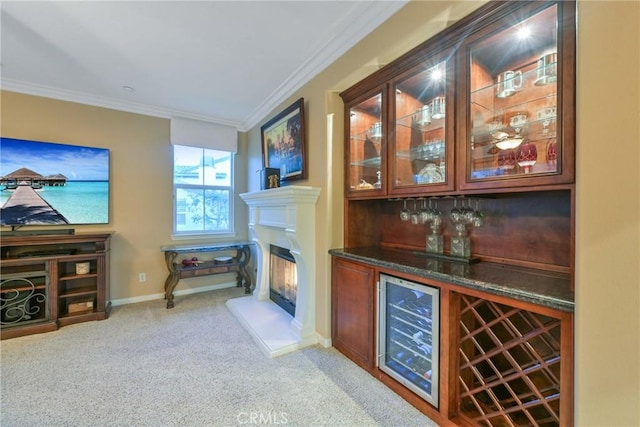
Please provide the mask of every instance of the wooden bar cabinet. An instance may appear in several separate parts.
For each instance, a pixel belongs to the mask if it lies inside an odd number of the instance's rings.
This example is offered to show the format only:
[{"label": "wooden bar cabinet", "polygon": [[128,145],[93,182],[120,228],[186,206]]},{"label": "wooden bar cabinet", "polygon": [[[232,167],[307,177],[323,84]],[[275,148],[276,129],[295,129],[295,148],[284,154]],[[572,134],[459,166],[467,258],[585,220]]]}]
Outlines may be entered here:
[{"label": "wooden bar cabinet", "polygon": [[[345,104],[345,172],[344,247],[332,250],[332,336],[334,346],[441,425],[521,426],[573,426],[573,343],[575,219],[575,60],[576,3],[572,1],[492,1],[340,94]],[[378,368],[385,349],[379,349],[380,275],[388,275],[439,290],[439,399],[430,403]],[[406,338],[420,337],[419,329],[408,328]]]}]

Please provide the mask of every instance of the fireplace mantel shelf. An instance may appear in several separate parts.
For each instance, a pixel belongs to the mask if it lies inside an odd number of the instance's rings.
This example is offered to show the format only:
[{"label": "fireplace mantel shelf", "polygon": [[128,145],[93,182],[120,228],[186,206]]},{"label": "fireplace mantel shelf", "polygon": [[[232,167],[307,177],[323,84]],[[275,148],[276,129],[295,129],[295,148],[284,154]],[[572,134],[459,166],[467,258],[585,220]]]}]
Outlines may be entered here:
[{"label": "fireplace mantel shelf", "polygon": [[286,205],[309,204],[315,205],[320,192],[319,188],[304,186],[289,186],[254,192],[240,194],[240,196],[249,207],[262,206],[281,206]]}]

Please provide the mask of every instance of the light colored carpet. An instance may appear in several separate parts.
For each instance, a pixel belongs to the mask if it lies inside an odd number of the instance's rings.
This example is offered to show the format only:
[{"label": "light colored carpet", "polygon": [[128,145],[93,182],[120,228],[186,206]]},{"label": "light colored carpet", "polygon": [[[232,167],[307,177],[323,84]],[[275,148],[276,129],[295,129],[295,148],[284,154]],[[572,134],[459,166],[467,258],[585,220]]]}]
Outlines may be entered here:
[{"label": "light colored carpet", "polygon": [[1,341],[1,427],[20,426],[223,426],[246,425],[329,426],[436,426],[433,422],[334,349],[314,346],[274,359],[267,358],[224,305],[227,299],[244,295],[242,289],[233,288],[177,297],[175,309],[167,310],[163,301],[159,300],[113,308],[110,319],[64,327],[55,332]]}]

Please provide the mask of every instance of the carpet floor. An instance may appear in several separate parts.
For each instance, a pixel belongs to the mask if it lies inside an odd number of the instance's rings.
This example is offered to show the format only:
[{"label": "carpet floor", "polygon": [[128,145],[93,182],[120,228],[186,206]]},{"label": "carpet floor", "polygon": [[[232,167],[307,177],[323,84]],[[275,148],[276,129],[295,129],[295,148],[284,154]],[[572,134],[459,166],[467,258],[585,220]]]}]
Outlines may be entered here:
[{"label": "carpet floor", "polygon": [[303,426],[432,426],[436,424],[334,349],[314,346],[273,359],[266,357],[224,304],[228,298],[243,296],[243,289],[232,288],[178,297],[175,309],[167,310],[163,301],[154,301],[115,307],[108,320],[68,326],[54,332],[1,341],[1,383],[0,422],[3,427],[24,426],[203,426],[272,425]]}]

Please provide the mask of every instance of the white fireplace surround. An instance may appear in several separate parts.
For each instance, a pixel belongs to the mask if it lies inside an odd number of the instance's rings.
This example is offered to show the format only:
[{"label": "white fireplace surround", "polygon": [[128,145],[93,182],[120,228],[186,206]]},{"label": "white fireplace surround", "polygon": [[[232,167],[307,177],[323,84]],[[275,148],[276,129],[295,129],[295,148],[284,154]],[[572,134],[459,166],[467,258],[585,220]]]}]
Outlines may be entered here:
[{"label": "white fireplace surround", "polygon": [[[228,300],[227,306],[249,332],[264,353],[271,357],[279,356],[313,344],[318,342],[315,330],[315,289],[316,257],[315,241],[316,225],[315,205],[320,192],[319,188],[304,186],[288,186],[268,190],[239,194],[249,207],[249,238],[256,243],[256,261],[257,271],[255,288],[252,295]],[[295,259],[297,270],[297,291],[295,316],[293,317],[272,301],[269,296],[269,257],[271,244],[288,249]]]}]

